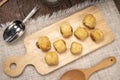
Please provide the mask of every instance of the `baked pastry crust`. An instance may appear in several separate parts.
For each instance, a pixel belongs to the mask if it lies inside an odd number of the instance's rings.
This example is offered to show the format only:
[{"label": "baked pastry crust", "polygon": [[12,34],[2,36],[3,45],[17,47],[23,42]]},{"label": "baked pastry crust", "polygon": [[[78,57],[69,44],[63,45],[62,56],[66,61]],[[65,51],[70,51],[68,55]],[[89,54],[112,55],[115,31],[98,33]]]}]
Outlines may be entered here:
[{"label": "baked pastry crust", "polygon": [[40,36],[37,42],[37,44],[38,48],[39,48],[44,51],[46,51],[50,50],[51,46],[51,44],[49,38],[46,36]]},{"label": "baked pastry crust", "polygon": [[70,37],[72,35],[73,31],[72,27],[71,26],[68,22],[63,22],[60,27],[60,31],[63,37],[66,38]]},{"label": "baked pastry crust", "polygon": [[96,24],[96,19],[92,14],[88,14],[84,17],[83,22],[83,24],[90,29],[94,29]]},{"label": "baked pastry crust", "polygon": [[67,49],[65,41],[61,39],[58,40],[53,43],[53,45],[54,47],[58,53],[62,53],[66,51]]},{"label": "baked pastry crust", "polygon": [[48,52],[47,54],[46,52],[45,59],[46,63],[50,66],[57,65],[59,62],[58,56],[56,52]]},{"label": "baked pastry crust", "polygon": [[82,50],[82,44],[81,44],[77,42],[72,42],[70,50],[73,55],[76,55],[81,54]]},{"label": "baked pastry crust", "polygon": [[95,29],[91,31],[90,35],[92,40],[96,42],[99,42],[103,40],[104,36],[103,32],[99,29]]},{"label": "baked pastry crust", "polygon": [[75,37],[76,37],[81,40],[83,41],[84,40],[88,37],[88,32],[86,28],[82,27],[78,27],[74,33]]}]

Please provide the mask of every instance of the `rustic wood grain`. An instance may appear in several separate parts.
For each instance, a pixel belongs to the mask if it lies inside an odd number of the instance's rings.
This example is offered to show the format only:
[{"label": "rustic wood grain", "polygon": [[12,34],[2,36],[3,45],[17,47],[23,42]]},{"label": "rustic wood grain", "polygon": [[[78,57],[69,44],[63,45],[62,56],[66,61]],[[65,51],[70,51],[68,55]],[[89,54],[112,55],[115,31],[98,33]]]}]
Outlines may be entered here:
[{"label": "rustic wood grain", "polygon": [[37,5],[40,9],[39,10],[35,15],[35,17],[40,16],[38,15],[52,14],[52,12],[56,11],[70,7],[72,6],[69,4],[69,0],[64,0],[66,1],[62,2],[61,3],[59,6],[55,7],[49,7],[43,3],[42,2],[41,0],[28,0],[30,1],[26,0],[18,0],[19,2],[19,6],[22,6],[18,8],[20,8],[20,9],[24,14],[25,17],[30,11],[30,9],[31,11],[33,7]]},{"label": "rustic wood grain", "polygon": [[64,0],[66,1],[62,2],[61,3],[59,6],[55,7],[48,7],[47,5],[43,4],[41,0],[28,0],[30,1],[26,0],[9,0],[6,4],[1,7],[0,8],[0,23],[4,23],[8,21],[11,21],[15,19],[19,19],[23,20],[32,9],[33,7],[37,5],[38,6],[40,7],[39,11],[35,14],[34,18],[41,15],[41,16],[47,14],[51,14],[55,11],[62,10],[60,9],[65,9],[71,7],[71,5],[69,1],[70,0]]},{"label": "rustic wood grain", "polygon": [[21,18],[21,16],[18,5],[17,6],[17,1],[15,0],[9,0],[8,2],[1,7],[0,8],[0,23],[1,23],[9,21],[13,21],[12,20]]},{"label": "rustic wood grain", "polygon": [[73,5],[81,3],[85,1],[86,0],[70,0],[71,4]]},{"label": "rustic wood grain", "polygon": [[[9,0],[8,2],[1,7],[0,8],[0,23],[4,23],[8,21],[11,21],[15,19],[19,19],[23,20],[35,5],[37,5],[41,8],[40,9],[35,15],[35,16],[32,17],[35,18],[38,16],[41,16],[46,14],[50,14],[50,15],[55,11],[62,10],[60,9],[65,9],[71,7],[76,4],[81,3],[79,2],[84,2],[84,0],[63,0],[60,4],[59,6],[55,7],[49,7],[42,3],[42,0],[28,0],[30,1],[26,0]],[[120,0],[114,0],[117,6],[119,11],[120,11]]]}]

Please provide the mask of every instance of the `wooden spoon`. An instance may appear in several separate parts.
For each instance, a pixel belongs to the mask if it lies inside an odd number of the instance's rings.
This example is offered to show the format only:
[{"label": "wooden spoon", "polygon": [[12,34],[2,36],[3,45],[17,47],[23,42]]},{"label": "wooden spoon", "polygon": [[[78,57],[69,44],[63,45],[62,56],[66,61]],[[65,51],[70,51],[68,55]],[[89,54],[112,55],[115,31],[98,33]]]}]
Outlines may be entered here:
[{"label": "wooden spoon", "polygon": [[82,70],[77,69],[68,71],[69,72],[64,73],[60,80],[88,80],[88,79],[92,73],[96,72],[97,71],[108,67],[114,64],[115,62],[116,64],[116,58],[112,56],[108,58],[102,61],[102,62],[95,66],[91,68]]}]

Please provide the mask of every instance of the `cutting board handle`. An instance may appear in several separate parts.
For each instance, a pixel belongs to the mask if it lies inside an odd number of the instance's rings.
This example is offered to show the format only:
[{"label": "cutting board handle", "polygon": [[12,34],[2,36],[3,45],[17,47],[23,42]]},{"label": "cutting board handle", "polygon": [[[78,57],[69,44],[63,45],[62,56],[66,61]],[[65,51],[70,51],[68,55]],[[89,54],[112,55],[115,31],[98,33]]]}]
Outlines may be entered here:
[{"label": "cutting board handle", "polygon": [[[24,62],[24,58],[23,57],[11,56],[13,57],[8,57],[5,61],[3,66],[4,70],[4,72],[8,75],[14,77],[12,76],[17,76],[21,74],[24,69],[24,67],[27,65],[22,62]],[[13,65],[14,68],[12,68]]]},{"label": "cutting board handle", "polygon": [[7,75],[14,77],[14,76],[18,76],[22,73],[24,69],[27,64],[25,60],[26,56],[20,56],[22,57],[14,56],[10,56],[12,57],[8,57],[5,61],[3,65],[4,71]]},{"label": "cutting board handle", "polygon": [[4,72],[8,75],[12,77],[16,77],[20,75],[23,71],[24,69],[27,65],[31,65],[35,67],[39,73],[43,70],[40,70],[41,67],[40,66],[41,64],[39,54],[34,55],[32,54],[27,54],[23,56],[12,56],[7,58],[4,62],[3,66]]}]

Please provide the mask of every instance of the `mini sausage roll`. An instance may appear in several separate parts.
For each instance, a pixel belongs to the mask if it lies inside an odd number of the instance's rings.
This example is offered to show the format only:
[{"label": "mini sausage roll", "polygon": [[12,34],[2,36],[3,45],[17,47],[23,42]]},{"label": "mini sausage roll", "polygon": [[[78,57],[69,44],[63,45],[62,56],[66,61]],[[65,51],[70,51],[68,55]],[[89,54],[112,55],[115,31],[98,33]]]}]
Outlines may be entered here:
[{"label": "mini sausage roll", "polygon": [[51,44],[48,37],[46,36],[40,36],[38,42],[37,40],[37,44],[38,48],[39,48],[44,51],[48,51],[51,47]]},{"label": "mini sausage roll", "polygon": [[57,65],[59,62],[58,56],[56,52],[48,52],[47,54],[46,52],[45,59],[46,63],[50,66]]},{"label": "mini sausage roll", "polygon": [[82,44],[81,44],[77,42],[72,42],[70,50],[73,55],[76,55],[81,54],[82,50]]},{"label": "mini sausage roll", "polygon": [[73,31],[71,25],[67,22],[63,22],[65,23],[62,23],[60,27],[60,31],[63,37],[66,38],[70,37],[72,35]]},{"label": "mini sausage roll", "polygon": [[78,27],[74,33],[75,37],[76,37],[81,40],[83,41],[84,40],[88,37],[88,31],[84,28],[82,27]]},{"label": "mini sausage roll", "polygon": [[90,29],[94,29],[96,24],[96,19],[92,14],[88,14],[84,17],[83,22],[83,24]]},{"label": "mini sausage roll", "polygon": [[61,39],[58,40],[53,43],[53,45],[54,47],[58,53],[62,53],[66,51],[67,49],[65,41]]},{"label": "mini sausage roll", "polygon": [[92,40],[96,42],[99,42],[103,40],[104,36],[103,32],[102,31],[98,29],[95,29],[91,31],[90,35]]}]

